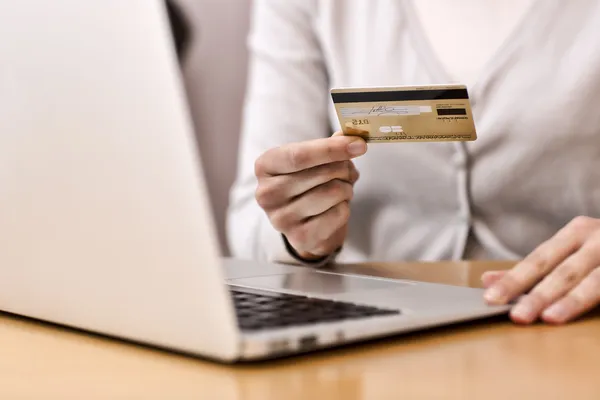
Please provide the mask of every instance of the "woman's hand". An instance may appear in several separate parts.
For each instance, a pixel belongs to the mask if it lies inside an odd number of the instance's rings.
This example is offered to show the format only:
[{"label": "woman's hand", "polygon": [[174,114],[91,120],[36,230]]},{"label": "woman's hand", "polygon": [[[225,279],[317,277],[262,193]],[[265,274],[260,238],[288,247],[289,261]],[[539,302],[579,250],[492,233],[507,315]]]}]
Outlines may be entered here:
[{"label": "woman's hand", "polygon": [[484,274],[482,278],[484,286],[487,287],[484,297],[491,304],[505,304],[522,296],[511,310],[511,318],[518,323],[528,324],[540,319],[546,322],[557,324],[568,322],[588,311],[600,303],[600,219],[578,216],[547,241],[543,243],[522,261],[509,271],[492,271]]},{"label": "woman's hand", "polygon": [[342,245],[345,239],[350,212],[349,203],[354,193],[353,188],[360,175],[351,160],[367,152],[367,143],[359,137],[343,136],[341,132],[336,132],[332,137],[288,144],[268,150],[256,160],[255,171],[258,181],[256,199],[259,205],[266,213],[273,227],[284,235],[292,247],[303,259],[316,259],[330,254]]}]

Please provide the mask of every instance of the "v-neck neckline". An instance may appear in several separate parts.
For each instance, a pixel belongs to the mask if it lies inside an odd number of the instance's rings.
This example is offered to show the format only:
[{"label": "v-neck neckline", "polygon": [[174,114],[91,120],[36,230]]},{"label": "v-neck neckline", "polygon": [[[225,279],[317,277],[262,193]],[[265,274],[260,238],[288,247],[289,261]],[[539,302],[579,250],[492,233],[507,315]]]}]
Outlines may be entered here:
[{"label": "v-neck neckline", "polygon": [[[515,24],[497,48],[492,52],[490,57],[483,63],[479,73],[473,78],[470,87],[472,92],[477,90],[495,71],[502,60],[510,54],[510,50],[518,43],[518,37],[527,26],[526,22],[530,20],[534,10],[544,4],[541,0],[531,0],[531,2]],[[442,61],[441,56],[437,53],[432,45],[424,27],[419,14],[415,8],[413,0],[406,0],[402,2],[404,11],[407,15],[406,21],[408,21],[410,34],[414,36],[419,43],[423,56],[426,57],[429,64],[434,70],[435,79],[445,82],[455,81],[449,71]]]}]

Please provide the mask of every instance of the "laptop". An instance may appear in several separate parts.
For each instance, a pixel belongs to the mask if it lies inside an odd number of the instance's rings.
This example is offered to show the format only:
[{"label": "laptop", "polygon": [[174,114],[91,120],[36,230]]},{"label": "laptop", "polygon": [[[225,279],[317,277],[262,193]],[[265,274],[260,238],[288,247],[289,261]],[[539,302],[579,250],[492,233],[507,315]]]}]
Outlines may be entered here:
[{"label": "laptop", "polygon": [[129,0],[33,2],[14,0],[0,3],[0,310],[5,312],[138,343],[226,363],[270,359],[504,313],[509,307],[490,307],[484,303],[480,289],[342,274],[330,270],[226,258],[220,254],[216,230],[164,4],[158,0]]}]

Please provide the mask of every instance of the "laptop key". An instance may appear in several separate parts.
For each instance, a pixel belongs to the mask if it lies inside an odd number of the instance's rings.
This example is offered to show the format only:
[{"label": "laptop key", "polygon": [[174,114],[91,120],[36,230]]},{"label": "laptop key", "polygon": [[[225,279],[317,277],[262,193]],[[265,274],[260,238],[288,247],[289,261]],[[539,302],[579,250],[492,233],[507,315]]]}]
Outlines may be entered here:
[{"label": "laptop key", "polygon": [[271,328],[306,325],[310,324],[331,322],[380,316],[400,315],[400,311],[360,305],[346,302],[313,298],[297,295],[273,293],[266,295],[245,292],[230,288],[232,297],[235,305],[240,328],[245,331],[256,331]]}]

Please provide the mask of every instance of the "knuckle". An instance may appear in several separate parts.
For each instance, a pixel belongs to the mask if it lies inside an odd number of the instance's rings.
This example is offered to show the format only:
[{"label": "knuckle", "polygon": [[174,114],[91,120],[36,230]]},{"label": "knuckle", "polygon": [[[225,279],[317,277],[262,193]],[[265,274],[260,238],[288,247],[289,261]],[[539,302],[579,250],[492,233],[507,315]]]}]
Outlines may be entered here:
[{"label": "knuckle", "polygon": [[294,169],[303,169],[303,166],[307,164],[311,155],[303,148],[299,146],[295,146],[289,148],[287,155],[288,155],[288,159],[290,166]]},{"label": "knuckle", "polygon": [[583,247],[566,261],[564,262],[566,268],[572,273],[579,275],[583,273],[588,273],[599,264],[599,260],[598,249],[586,242]]},{"label": "knuckle", "polygon": [[346,177],[350,177],[352,173],[353,166],[351,161],[347,160],[341,162],[340,168],[343,172],[343,175]]},{"label": "knuckle", "polygon": [[273,197],[277,189],[272,185],[264,183],[259,183],[256,189],[255,194],[255,198],[257,202],[261,208],[266,209],[272,204]]},{"label": "knuckle", "polygon": [[577,232],[581,231],[585,232],[595,227],[598,227],[598,220],[592,218],[587,216],[577,216],[570,222],[569,227],[573,230]]},{"label": "knuckle", "polygon": [[549,254],[545,247],[541,247],[536,251],[532,252],[530,256],[528,256],[526,261],[527,263],[527,268],[531,268],[535,273],[539,274],[543,274],[547,270],[551,263],[551,259]]},{"label": "knuckle", "polygon": [[268,214],[270,222],[276,230],[280,232],[285,232],[291,224],[292,219],[289,213],[284,209],[278,209],[273,211]]},{"label": "knuckle", "polygon": [[266,193],[265,194],[266,190],[264,186],[265,185],[258,185],[255,191],[255,198],[260,207],[264,209],[266,205],[266,200],[268,197]]},{"label": "knuckle", "polygon": [[333,177],[347,181],[352,181],[353,177],[356,173],[353,166],[352,161],[341,161],[330,164],[331,168],[328,172],[329,177]]},{"label": "knuckle", "polygon": [[346,201],[349,201],[353,199],[354,195],[354,189],[352,185],[347,185],[346,190],[347,190],[347,194],[345,198]]},{"label": "knuckle", "polygon": [[357,182],[360,176],[360,174],[358,170],[353,163],[351,163],[350,174],[352,182],[355,183]]},{"label": "knuckle", "polygon": [[574,290],[570,292],[566,298],[568,299],[569,307],[572,310],[580,310],[585,309],[588,302],[587,298],[589,297],[588,292],[581,290]]},{"label": "knuckle", "polygon": [[597,230],[592,236],[584,245],[585,250],[587,255],[586,260],[588,265],[594,264],[598,264],[600,261],[600,230]]},{"label": "knuckle", "polygon": [[586,309],[594,303],[596,302],[599,297],[600,285],[600,268],[595,268],[580,285],[574,288],[567,296],[572,307],[577,310],[582,310]]},{"label": "knuckle", "polygon": [[301,248],[310,248],[309,240],[311,237],[311,233],[308,224],[301,224],[296,227],[290,231],[287,235],[293,242]]},{"label": "knuckle", "polygon": [[328,160],[331,160],[335,158],[335,155],[337,151],[337,146],[336,148],[335,143],[328,139],[325,143],[325,155]]},{"label": "knuckle", "polygon": [[257,177],[263,176],[266,175],[267,165],[267,160],[272,150],[268,150],[268,151],[264,153],[255,160],[254,165],[254,172]]},{"label": "knuckle", "polygon": [[503,278],[497,281],[494,285],[496,287],[503,293],[507,293],[516,285],[516,281],[510,275],[506,274]]},{"label": "knuckle", "polygon": [[311,249],[311,253],[318,255],[325,255],[329,254],[334,250],[330,244],[326,241],[322,243]]},{"label": "knuckle", "polygon": [[349,179],[347,180],[352,180],[356,173],[356,170],[353,163],[350,161],[346,161],[344,162],[345,176]]},{"label": "knuckle", "polygon": [[334,198],[338,198],[341,196],[343,189],[342,183],[340,180],[334,179],[326,184],[324,190],[325,188],[325,195],[328,197]]},{"label": "knuckle", "polygon": [[333,237],[328,238],[320,241],[314,248],[312,252],[315,254],[327,255],[330,254],[338,248],[341,244],[337,238]]},{"label": "knuckle", "polygon": [[596,267],[588,276],[589,280],[590,280],[590,284],[596,291],[600,290],[600,268]]},{"label": "knuckle", "polygon": [[579,278],[580,274],[577,273],[577,268],[575,268],[566,262],[565,264],[555,270],[555,274],[559,281],[571,285],[575,283]]},{"label": "knuckle", "polygon": [[342,162],[336,162],[332,163],[328,163],[321,166],[317,168],[319,175],[323,177],[325,179],[329,179],[334,178],[340,175],[340,170],[342,170],[341,166]]},{"label": "knuckle", "polygon": [[331,161],[338,161],[347,160],[350,158],[350,154],[348,152],[348,145],[352,139],[348,137],[341,135],[341,136],[329,138],[325,142],[326,149],[325,152],[326,157]]},{"label": "knuckle", "polygon": [[285,231],[284,220],[279,212],[273,212],[269,214],[269,219],[270,221],[272,226],[279,232],[286,233]]},{"label": "knuckle", "polygon": [[352,196],[353,192],[351,185],[338,179],[335,179],[329,183],[326,189],[326,195],[332,198],[343,200],[347,199]]},{"label": "knuckle", "polygon": [[497,281],[495,285],[505,293],[512,293],[516,288],[520,287],[525,283],[521,277],[512,270],[504,275],[501,279]]},{"label": "knuckle", "polygon": [[348,202],[344,201],[336,206],[336,218],[337,220],[346,221],[349,219],[350,215],[350,207]]}]

